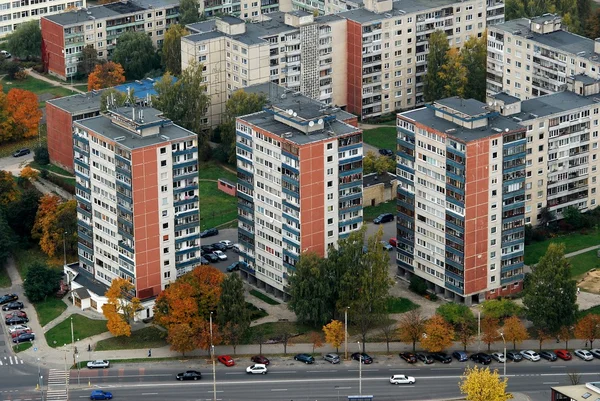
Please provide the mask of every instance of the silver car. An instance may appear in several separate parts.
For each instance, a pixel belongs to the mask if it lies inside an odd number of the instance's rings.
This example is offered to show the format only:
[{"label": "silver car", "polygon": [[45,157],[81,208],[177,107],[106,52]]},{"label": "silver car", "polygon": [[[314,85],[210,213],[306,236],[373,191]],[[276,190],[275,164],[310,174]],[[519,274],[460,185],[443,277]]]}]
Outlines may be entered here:
[{"label": "silver car", "polygon": [[324,359],[329,362],[333,364],[337,364],[340,363],[340,356],[334,353],[329,353],[324,356]]},{"label": "silver car", "polygon": [[90,369],[97,368],[109,368],[110,364],[111,363],[107,360],[95,360],[87,363],[87,367]]},{"label": "silver car", "polygon": [[594,357],[588,350],[580,349],[576,349],[574,352],[575,355],[582,359],[586,361],[590,361],[594,359]]}]

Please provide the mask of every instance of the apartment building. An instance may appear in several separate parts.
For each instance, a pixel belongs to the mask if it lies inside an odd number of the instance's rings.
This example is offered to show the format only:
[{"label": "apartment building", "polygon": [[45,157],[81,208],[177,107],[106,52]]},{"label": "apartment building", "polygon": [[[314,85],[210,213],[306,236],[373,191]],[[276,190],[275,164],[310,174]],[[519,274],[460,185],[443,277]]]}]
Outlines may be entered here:
[{"label": "apartment building", "polygon": [[64,0],[51,1],[41,0],[18,0],[16,1],[5,1],[0,3],[0,38],[1,38],[15,31],[20,24],[34,20],[38,21],[43,16],[56,14],[64,12],[65,10],[74,9],[86,6],[86,0],[78,0],[74,1]]},{"label": "apartment building", "polygon": [[41,18],[42,44],[42,57],[46,70],[52,75],[65,80],[77,74],[77,66],[81,59],[82,49],[88,45],[92,45],[98,52],[98,58],[108,60],[114,50],[118,37],[122,34],[129,31],[139,31],[146,32],[156,46],[160,46],[164,39],[164,34],[171,24],[178,24],[179,10],[179,0],[125,0],[93,7],[79,9]]},{"label": "apartment building", "polygon": [[[88,276],[102,288],[110,285],[112,279],[119,277],[129,279],[135,286],[135,296],[142,299],[145,311],[141,315],[145,317],[151,316],[154,299],[169,283],[200,264],[200,251],[197,135],[178,126],[162,116],[160,111],[149,107],[111,107],[107,113],[74,122],[73,147],[75,160],[79,265],[68,269],[70,274]],[[95,288],[87,288],[87,292],[98,298],[105,294],[97,294]],[[101,312],[101,304],[94,308]]]},{"label": "apartment building", "polygon": [[596,80],[600,75],[600,42],[571,33],[563,29],[561,18],[553,13],[530,19],[517,19],[488,27],[487,94],[503,92],[523,100],[565,90],[568,76],[587,75]]},{"label": "apartment building", "polygon": [[346,94],[346,39],[345,20],[336,16],[314,17],[311,13],[297,11],[289,13],[276,12],[250,23],[235,17],[227,16],[187,26],[193,34],[181,39],[182,68],[186,68],[193,62],[203,63],[207,89],[211,101],[205,122],[213,127],[219,124],[229,96],[236,90],[260,83],[271,82],[286,86],[289,92],[298,92],[328,104],[341,106],[345,104]]},{"label": "apartment building", "polygon": [[357,127],[357,120],[355,116],[297,93],[287,93],[286,88],[269,83],[243,89],[252,92],[260,92],[268,96],[269,102],[262,111],[237,118],[236,127],[238,218],[238,241],[240,245],[240,259],[248,263],[241,273],[249,282],[285,299],[289,275],[293,272],[301,252],[314,252],[325,257],[329,247],[336,246],[337,242],[362,226],[362,174],[362,132]]},{"label": "apartment building", "polygon": [[229,15],[245,19],[252,19],[264,14],[280,11],[292,11],[291,0],[236,0],[204,0],[199,2],[199,12],[206,17],[212,17],[220,15]]},{"label": "apartment building", "polygon": [[526,127],[492,109],[486,104],[473,99],[455,98],[440,99],[419,109],[398,114],[397,177],[398,181],[397,260],[399,274],[409,277],[414,274],[426,280],[430,289],[458,302],[469,304],[518,292],[522,289],[523,273],[526,146]]}]

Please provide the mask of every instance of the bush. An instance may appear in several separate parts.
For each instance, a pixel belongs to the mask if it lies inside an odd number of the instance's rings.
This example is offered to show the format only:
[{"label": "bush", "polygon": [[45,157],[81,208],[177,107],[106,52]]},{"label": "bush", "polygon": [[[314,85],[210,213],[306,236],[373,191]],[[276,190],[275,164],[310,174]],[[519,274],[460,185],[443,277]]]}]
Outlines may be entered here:
[{"label": "bush", "polygon": [[34,150],[34,160],[37,164],[42,165],[48,165],[50,162],[48,149],[45,145],[40,147],[36,147]]},{"label": "bush", "polygon": [[51,174],[50,174],[45,178],[49,181],[55,184],[70,193],[73,194],[75,193],[75,187],[74,185],[64,181],[64,180]]},{"label": "bush", "polygon": [[41,74],[44,73],[45,73],[45,68],[43,64],[37,64],[31,68],[33,69],[33,70]]},{"label": "bush", "polygon": [[26,80],[29,75],[29,73],[25,70],[20,70],[14,74],[14,79],[20,81]]},{"label": "bush", "polygon": [[18,63],[11,62],[6,65],[5,71],[9,77],[11,79],[15,79],[16,74],[21,70],[21,68]]},{"label": "bush", "polygon": [[522,308],[513,301],[509,299],[503,298],[499,298],[497,299],[487,300],[483,302],[483,314],[497,319],[502,319],[513,316],[519,316],[522,312]]},{"label": "bush", "polygon": [[44,179],[48,179],[49,175],[49,174],[48,170],[42,169],[41,169],[40,173],[40,177]]},{"label": "bush", "polygon": [[30,301],[34,303],[44,301],[47,297],[55,294],[60,287],[61,272],[50,268],[39,262],[35,262],[28,267],[25,281],[23,284],[25,294]]},{"label": "bush", "polygon": [[427,284],[425,280],[420,277],[413,275],[410,279],[409,289],[417,294],[421,295],[423,296],[427,294]]}]

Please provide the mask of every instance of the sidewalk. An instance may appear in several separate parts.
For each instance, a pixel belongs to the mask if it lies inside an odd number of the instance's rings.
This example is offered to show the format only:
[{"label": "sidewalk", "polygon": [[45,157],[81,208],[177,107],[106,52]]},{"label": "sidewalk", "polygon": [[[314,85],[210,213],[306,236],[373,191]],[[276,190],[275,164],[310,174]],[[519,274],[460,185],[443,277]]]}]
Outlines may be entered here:
[{"label": "sidewalk", "polygon": [[62,188],[49,181],[39,177],[36,179],[31,181],[34,186],[43,194],[57,194],[62,198],[68,200],[74,199],[74,195],[66,191]]},{"label": "sidewalk", "polygon": [[61,83],[48,78],[43,75],[38,73],[32,69],[30,68],[31,69],[27,69],[28,74],[34,78],[44,81],[54,86],[61,87],[72,90],[73,92],[80,93],[87,93],[83,91],[82,91],[67,83]]}]

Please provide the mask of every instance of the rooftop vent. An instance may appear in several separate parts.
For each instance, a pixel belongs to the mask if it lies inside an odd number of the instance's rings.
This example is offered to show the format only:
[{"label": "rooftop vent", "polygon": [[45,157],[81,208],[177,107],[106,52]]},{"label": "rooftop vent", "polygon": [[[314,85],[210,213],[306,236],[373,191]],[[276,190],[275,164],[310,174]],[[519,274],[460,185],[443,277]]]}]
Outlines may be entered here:
[{"label": "rooftop vent", "polygon": [[539,116],[537,114],[531,113],[530,114],[530,118],[538,118]]},{"label": "rooftop vent", "polygon": [[160,135],[160,138],[166,141],[169,141],[170,139],[168,136],[164,135]]},{"label": "rooftop vent", "polygon": [[455,128],[452,128],[448,129],[444,132],[448,133],[452,133],[456,131],[456,130]]},{"label": "rooftop vent", "polygon": [[512,34],[515,35],[521,35],[522,33],[522,31],[520,30],[515,30],[517,31],[513,31]]},{"label": "rooftop vent", "polygon": [[518,117],[513,117],[513,121],[518,122],[522,122],[522,119]]},{"label": "rooftop vent", "polygon": [[287,133],[283,133],[282,136],[284,138],[290,138],[294,135],[290,132],[285,132]]},{"label": "rooftop vent", "polygon": [[501,129],[497,127],[493,127],[492,130],[493,131],[498,133],[502,132],[502,129]]},{"label": "rooftop vent", "polygon": [[118,142],[122,141],[126,139],[126,136],[118,136],[120,137],[116,137],[114,140],[117,142]]}]

